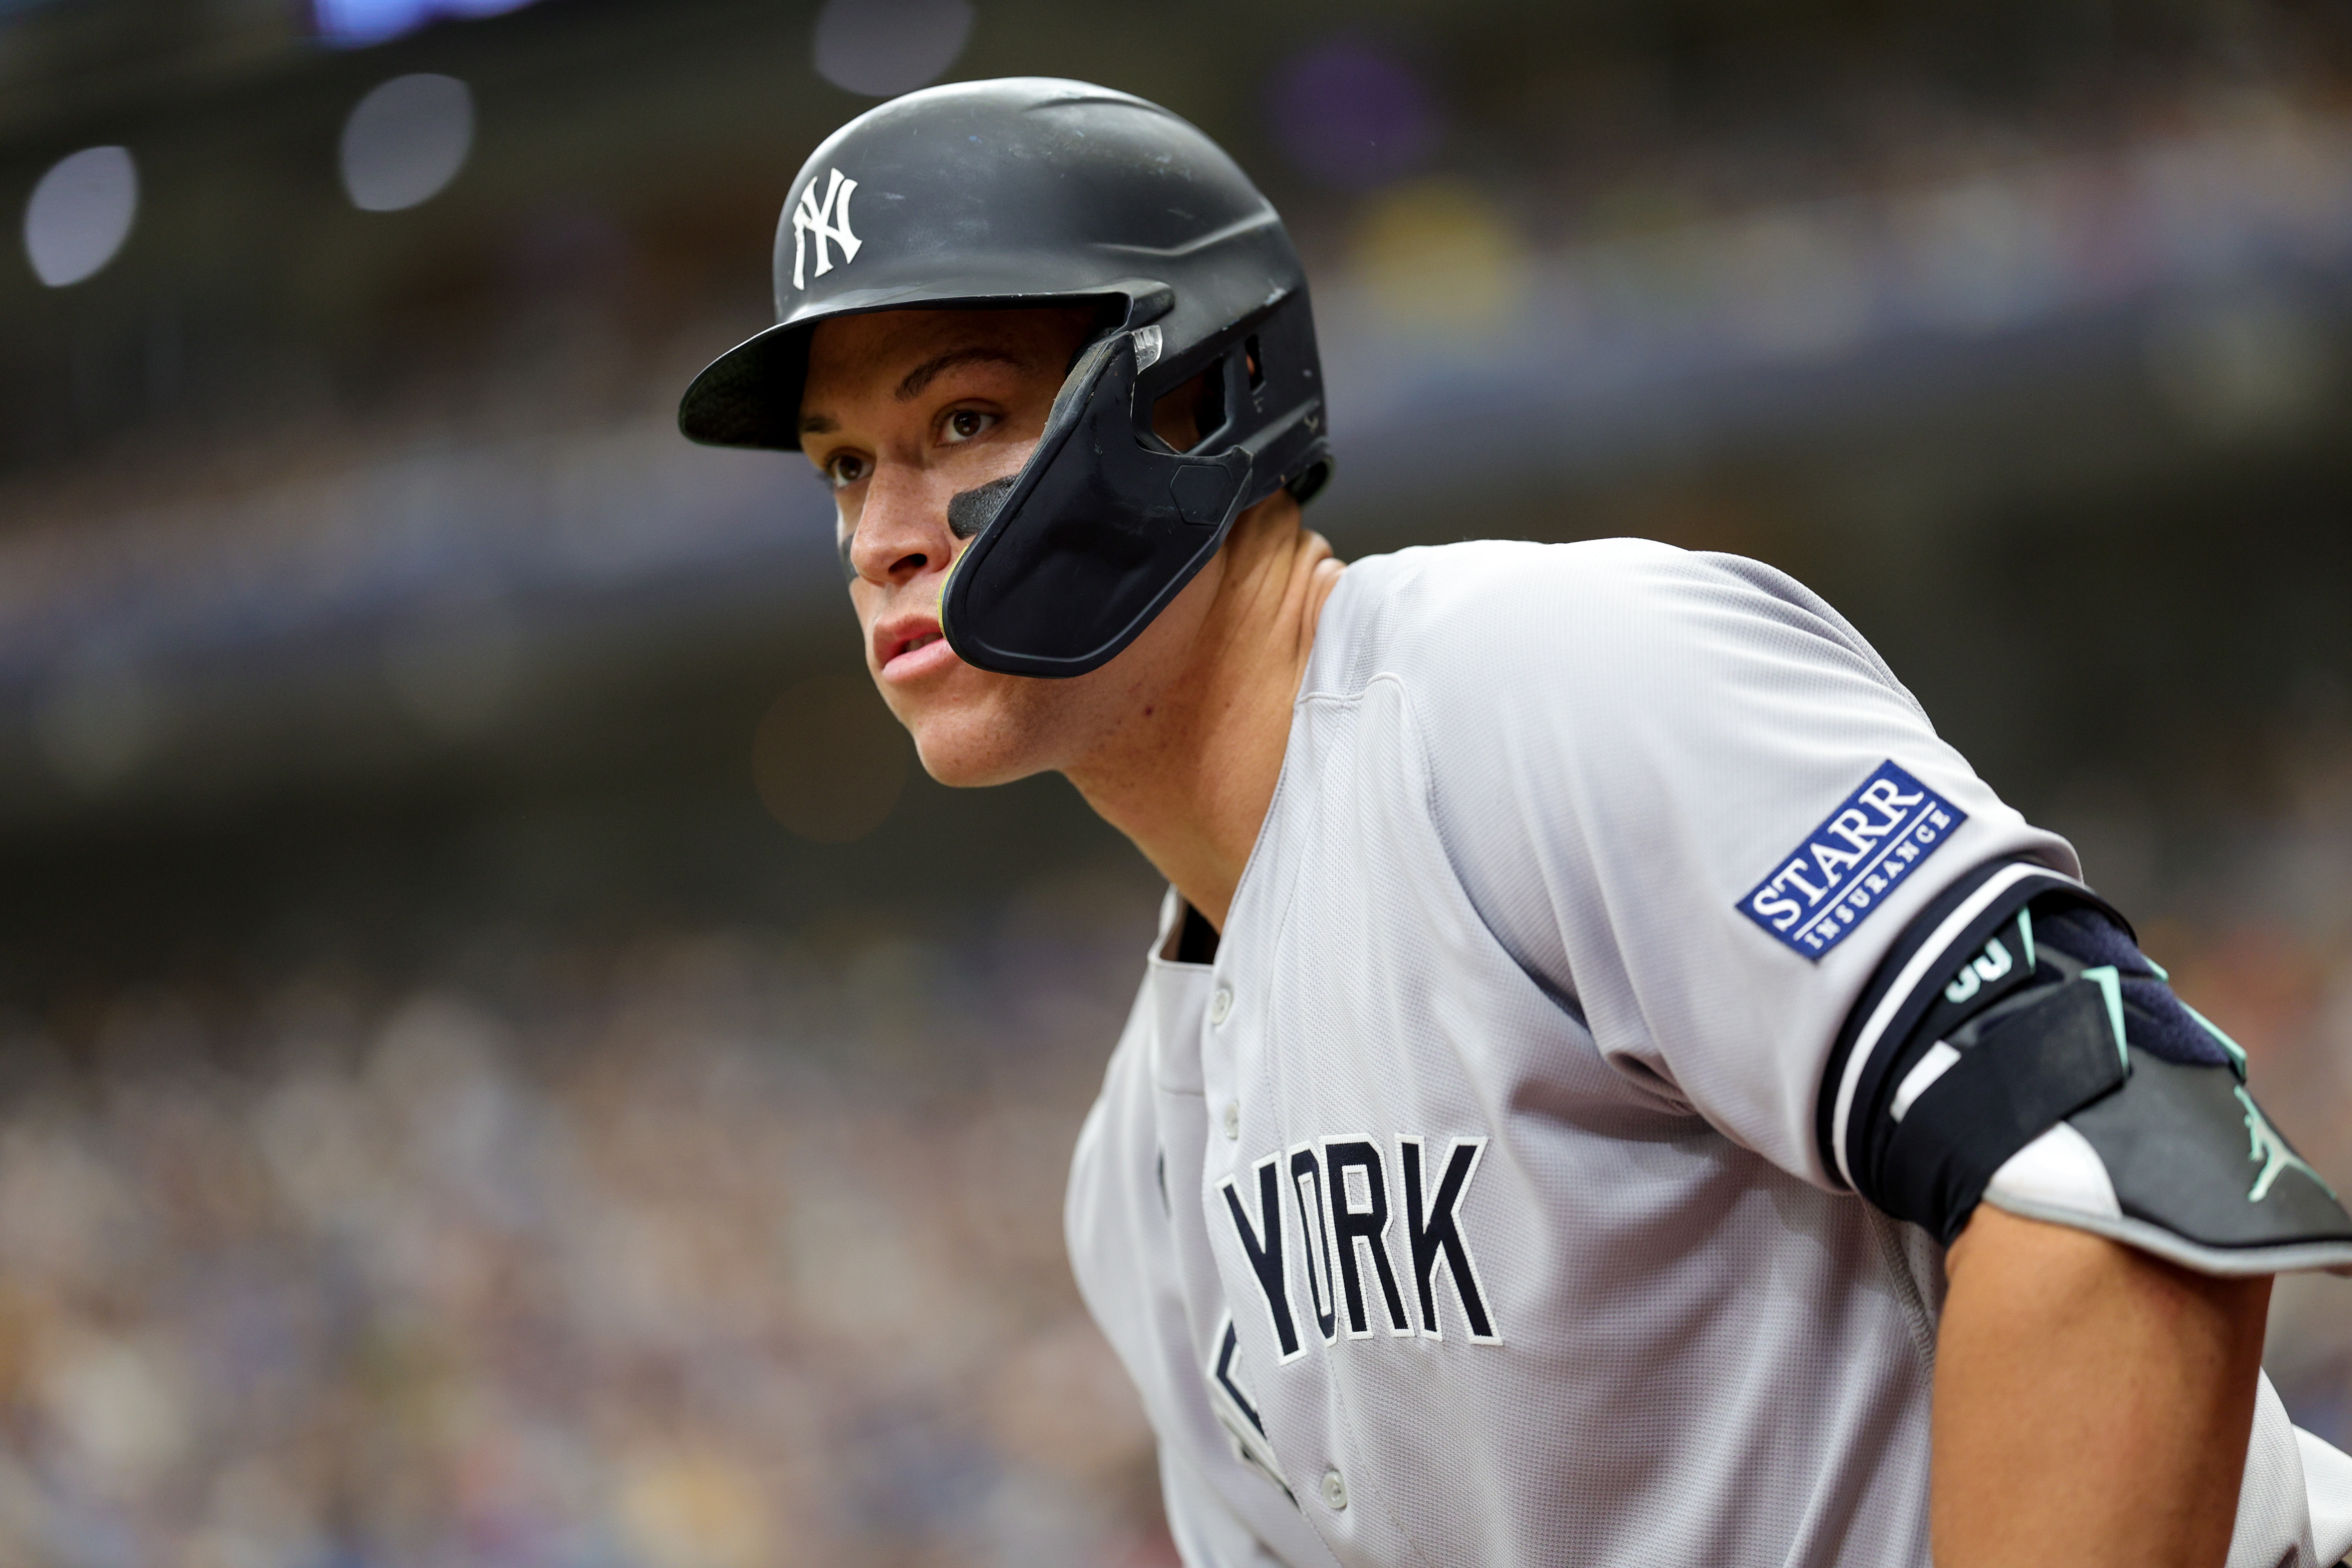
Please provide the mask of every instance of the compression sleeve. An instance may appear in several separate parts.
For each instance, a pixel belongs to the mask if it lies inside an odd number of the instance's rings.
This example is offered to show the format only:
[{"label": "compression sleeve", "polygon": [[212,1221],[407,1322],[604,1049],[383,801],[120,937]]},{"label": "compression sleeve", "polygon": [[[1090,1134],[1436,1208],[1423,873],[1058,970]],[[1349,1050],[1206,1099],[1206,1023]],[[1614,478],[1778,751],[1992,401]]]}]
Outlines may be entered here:
[{"label": "compression sleeve", "polygon": [[1955,883],[1912,921],[1881,963],[1840,1035],[1824,1083],[1817,1129],[1827,1160],[1876,1205],[1951,1243],[1983,1200],[2028,1216],[2092,1230],[2210,1274],[2352,1268],[2352,1221],[2322,1174],[2300,1156],[2253,1096],[2245,1056],[2222,1031],[2175,995],[2164,971],[2142,953],[2126,919],[2083,886],[2029,863],[1991,863]]}]

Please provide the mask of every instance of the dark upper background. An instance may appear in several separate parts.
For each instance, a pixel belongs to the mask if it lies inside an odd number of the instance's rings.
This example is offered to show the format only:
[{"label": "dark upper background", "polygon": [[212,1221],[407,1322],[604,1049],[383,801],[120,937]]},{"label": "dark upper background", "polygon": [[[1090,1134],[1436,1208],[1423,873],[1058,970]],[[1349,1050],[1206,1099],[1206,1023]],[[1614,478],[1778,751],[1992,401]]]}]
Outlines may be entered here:
[{"label": "dark upper background", "polygon": [[[1225,142],[1287,214],[1315,284],[1341,469],[1312,516],[1345,555],[1470,536],[1648,535],[1781,564],[1843,608],[1999,789],[2064,832],[2200,1005],[2247,1040],[2280,1123],[2342,1182],[2352,1152],[2352,23],[2327,5],[1749,3],[1082,5],[1071,0],[546,0],[519,8],[405,0],[0,0],[0,198],[19,219],[0,290],[0,1531],[28,1561],[263,1563],[1163,1560],[1139,1435],[1055,1257],[1054,1184],[1150,920],[1147,871],[1056,780],[960,795],[924,781],[862,680],[819,486],[798,457],[702,451],[675,437],[674,401],[694,369],[768,320],[767,248],[789,179],[815,141],[878,95],[935,79],[1027,72],[1090,78],[1163,101]],[[2352,1352],[2342,1287],[2284,1290],[2272,1369],[2308,1425],[2352,1438]]]}]

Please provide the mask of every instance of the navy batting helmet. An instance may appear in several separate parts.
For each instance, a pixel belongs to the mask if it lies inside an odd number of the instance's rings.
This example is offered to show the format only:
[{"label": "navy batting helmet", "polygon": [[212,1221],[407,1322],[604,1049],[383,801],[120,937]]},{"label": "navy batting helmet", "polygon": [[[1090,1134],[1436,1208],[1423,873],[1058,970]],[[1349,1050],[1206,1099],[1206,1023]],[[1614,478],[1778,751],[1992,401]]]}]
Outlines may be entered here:
[{"label": "navy batting helmet", "polygon": [[[982,668],[1034,676],[1074,676],[1097,668],[1123,649],[1217,550],[1240,510],[1284,488],[1305,500],[1329,474],[1321,376],[1303,268],[1278,216],[1233,161],[1198,129],[1163,109],[1125,93],[1066,79],[1012,79],[929,88],[876,107],[832,134],[803,165],[777,230],[773,265],[778,324],[723,354],[688,386],[678,416],[685,435],[709,444],[794,449],[811,331],[831,317],[908,307],[1097,305],[1104,325],[1072,366],[1027,464],[950,510],[950,527],[970,540],[941,595],[941,627],[961,658]],[[1205,373],[1198,443],[1181,454],[1151,433],[1153,403]]]}]

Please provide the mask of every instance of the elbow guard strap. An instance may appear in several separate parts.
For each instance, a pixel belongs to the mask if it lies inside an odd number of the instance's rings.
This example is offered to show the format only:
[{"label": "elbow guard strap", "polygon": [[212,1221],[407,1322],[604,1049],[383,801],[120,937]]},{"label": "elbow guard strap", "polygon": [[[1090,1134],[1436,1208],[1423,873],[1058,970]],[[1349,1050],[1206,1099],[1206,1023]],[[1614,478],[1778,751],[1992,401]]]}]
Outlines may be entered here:
[{"label": "elbow guard strap", "polygon": [[2245,1088],[2243,1052],[2173,994],[2162,971],[2140,954],[2126,921],[2081,883],[2027,862],[1996,862],[1967,876],[1911,922],[1865,988],[1839,1038],[1824,1084],[1818,1125],[1824,1157],[1855,1190],[1890,1214],[1920,1225],[1948,1245],[1979,1203],[2104,1234],[2210,1274],[2252,1274],[2320,1268],[2352,1273],[2352,1220],[2322,1177],[2277,1132]]}]

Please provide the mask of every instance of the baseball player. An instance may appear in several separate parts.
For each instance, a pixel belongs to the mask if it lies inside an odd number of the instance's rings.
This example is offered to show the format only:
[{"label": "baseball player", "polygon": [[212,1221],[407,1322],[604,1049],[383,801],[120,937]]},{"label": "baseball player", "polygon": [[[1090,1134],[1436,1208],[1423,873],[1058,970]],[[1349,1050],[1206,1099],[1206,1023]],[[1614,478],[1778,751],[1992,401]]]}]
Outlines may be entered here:
[{"label": "baseball player", "polygon": [[2058,837],[2031,826],[1975,775],[1861,636],[1822,599],[1766,565],[1636,541],[1468,543],[1340,563],[1298,513],[1332,470],[1307,281],[1279,218],[1228,156],[1185,121],[1131,96],[1072,81],[1013,79],[929,89],[866,112],[819,146],[793,184],[774,248],[778,324],[717,360],[686,394],[681,426],[700,441],[803,451],[837,495],[842,557],[875,679],[937,778],[973,785],[1059,769],[1172,883],[1141,989],[1076,1152],[1066,1223],[1078,1281],[1156,1427],[1170,1528],[1188,1564],[2058,1565],[2321,1568],[2352,1548],[2352,1459],[2294,1427],[2258,1368],[2270,1276],[2352,1266],[2352,1219],[2251,1097],[2242,1052],[2178,998]]}]

